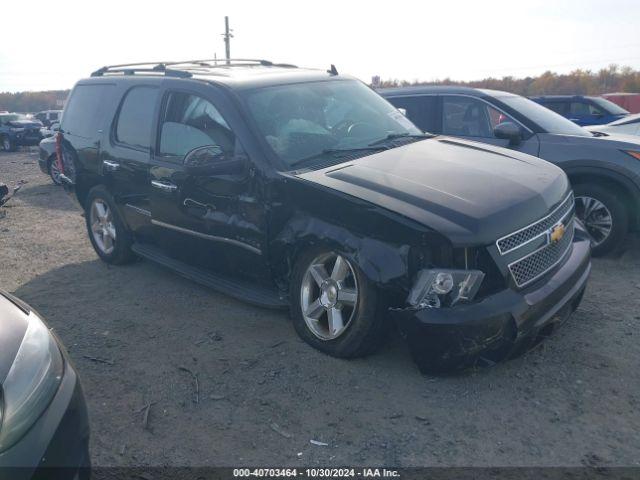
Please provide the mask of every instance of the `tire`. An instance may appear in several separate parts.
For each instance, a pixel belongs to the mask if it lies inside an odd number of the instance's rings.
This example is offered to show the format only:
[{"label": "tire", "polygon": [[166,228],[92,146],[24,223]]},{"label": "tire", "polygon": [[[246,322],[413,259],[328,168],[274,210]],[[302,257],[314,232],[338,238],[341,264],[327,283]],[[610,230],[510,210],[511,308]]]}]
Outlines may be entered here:
[{"label": "tire", "polygon": [[58,186],[63,184],[59,176],[60,173],[56,163],[56,155],[54,154],[49,157],[48,162],[48,171],[53,183]]},{"label": "tire", "polygon": [[574,193],[576,201],[576,214],[583,223],[592,239],[592,256],[597,257],[602,256],[615,251],[621,247],[629,228],[629,215],[624,205],[616,195],[609,189],[593,184],[579,184],[574,187]]},{"label": "tire", "polygon": [[105,262],[109,264],[119,265],[133,262],[137,258],[131,249],[132,237],[121,218],[111,195],[103,185],[98,185],[89,191],[85,205],[85,218],[88,235],[94,249],[100,258]]},{"label": "tire", "polygon": [[2,138],[1,145],[3,151],[7,152],[11,152],[15,151],[16,147],[15,143],[7,136],[3,136]]},{"label": "tire", "polygon": [[[294,327],[299,336],[306,342],[315,348],[333,357],[352,358],[364,356],[372,353],[380,347],[386,337],[389,323],[385,318],[381,300],[376,289],[357,266],[345,257],[328,249],[313,248],[303,253],[297,261],[294,267],[291,284],[291,314]],[[339,310],[343,326],[342,330],[331,331],[329,320],[329,310]],[[318,276],[311,273],[311,266],[325,264],[324,271],[325,275],[323,283],[327,288],[323,290]],[[341,266],[347,270],[346,277],[341,280],[335,269],[339,257],[342,261]],[[319,303],[322,299],[329,304],[336,301],[335,307],[329,308]],[[312,310],[319,313],[308,314]],[[330,317],[337,318],[334,312]],[[345,301],[339,300],[342,295]],[[308,306],[315,305],[315,309]],[[304,309],[308,315],[303,314]]]}]

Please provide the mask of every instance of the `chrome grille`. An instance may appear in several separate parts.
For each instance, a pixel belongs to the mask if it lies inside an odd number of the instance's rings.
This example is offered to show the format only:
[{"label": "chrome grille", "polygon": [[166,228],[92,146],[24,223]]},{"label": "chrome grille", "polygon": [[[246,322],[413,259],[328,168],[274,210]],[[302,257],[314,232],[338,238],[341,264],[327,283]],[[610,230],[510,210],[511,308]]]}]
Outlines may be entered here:
[{"label": "chrome grille", "polygon": [[574,210],[574,200],[573,193],[570,193],[562,203],[553,211],[549,215],[526,227],[499,239],[496,244],[501,255],[504,255],[516,249],[546,233],[552,227],[572,214]]},{"label": "chrome grille", "polygon": [[541,248],[518,260],[508,265],[508,267],[515,282],[518,287],[523,287],[533,282],[550,270],[561,261],[569,250],[574,236],[574,219],[572,215],[569,221],[565,223],[566,227],[566,233],[558,242],[554,243],[550,242]]}]

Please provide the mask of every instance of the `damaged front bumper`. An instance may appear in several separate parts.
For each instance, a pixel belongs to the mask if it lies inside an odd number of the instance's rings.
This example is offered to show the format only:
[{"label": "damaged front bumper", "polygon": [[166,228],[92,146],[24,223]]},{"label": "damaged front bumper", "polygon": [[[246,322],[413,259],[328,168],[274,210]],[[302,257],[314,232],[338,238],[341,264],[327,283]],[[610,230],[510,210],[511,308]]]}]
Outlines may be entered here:
[{"label": "damaged front bumper", "polygon": [[422,372],[441,372],[471,365],[483,358],[494,361],[506,358],[524,350],[538,339],[550,333],[558,325],[568,318],[581,301],[591,269],[589,238],[577,229],[570,253],[564,263],[542,282],[522,290],[505,289],[474,304],[463,304],[448,308],[420,308],[392,309],[391,313],[401,332],[407,339],[413,357]]}]

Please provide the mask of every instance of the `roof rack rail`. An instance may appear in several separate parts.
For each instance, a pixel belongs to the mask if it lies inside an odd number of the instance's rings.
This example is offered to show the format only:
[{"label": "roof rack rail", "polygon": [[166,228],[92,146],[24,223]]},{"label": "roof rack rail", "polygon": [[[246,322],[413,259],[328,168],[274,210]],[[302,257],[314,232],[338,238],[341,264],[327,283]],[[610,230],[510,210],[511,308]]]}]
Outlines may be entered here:
[{"label": "roof rack rail", "polygon": [[167,76],[173,76],[186,78],[192,76],[192,72],[196,72],[212,68],[220,68],[238,66],[263,66],[287,68],[297,68],[296,65],[281,63],[275,63],[268,60],[260,59],[215,59],[207,59],[180,61],[146,62],[124,64],[105,66],[91,73],[91,77],[101,76],[108,74],[114,74],[133,75],[137,73],[142,73],[163,74]]}]

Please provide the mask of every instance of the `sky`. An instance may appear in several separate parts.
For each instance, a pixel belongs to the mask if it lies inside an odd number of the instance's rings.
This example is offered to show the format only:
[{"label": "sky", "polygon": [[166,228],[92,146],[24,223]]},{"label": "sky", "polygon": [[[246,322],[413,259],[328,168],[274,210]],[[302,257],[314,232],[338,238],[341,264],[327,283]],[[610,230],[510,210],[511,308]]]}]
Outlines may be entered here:
[{"label": "sky", "polygon": [[228,14],[234,36],[231,45],[232,58],[261,58],[309,67],[328,68],[333,62],[341,73],[349,73],[369,83],[375,74],[385,79],[428,80],[442,79],[471,80],[489,77],[537,75],[545,71],[568,72],[577,68],[596,70],[614,63],[640,69],[639,0],[580,0],[388,1],[383,2],[343,0],[302,1],[192,0],[169,1],[121,0],[30,0],[3,2],[2,41],[0,45],[0,91],[65,89],[103,65],[142,61],[205,59],[224,56],[224,16]]}]

